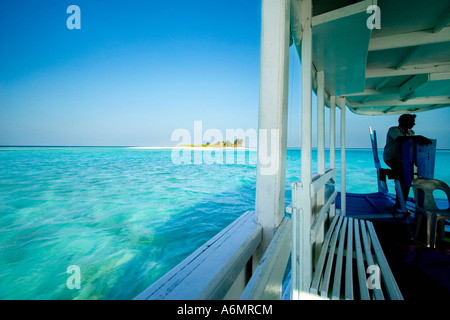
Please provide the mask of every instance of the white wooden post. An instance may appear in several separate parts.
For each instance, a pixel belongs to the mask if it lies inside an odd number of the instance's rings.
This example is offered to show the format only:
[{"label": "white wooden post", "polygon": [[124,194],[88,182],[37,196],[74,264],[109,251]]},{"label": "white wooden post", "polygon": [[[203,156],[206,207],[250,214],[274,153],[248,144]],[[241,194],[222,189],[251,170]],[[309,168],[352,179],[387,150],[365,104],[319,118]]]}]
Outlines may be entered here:
[{"label": "white wooden post", "polygon": [[335,159],[335,137],[336,127],[335,123],[336,115],[336,111],[335,96],[330,96],[330,158],[329,156],[330,162],[330,168],[335,168],[336,166]]},{"label": "white wooden post", "polygon": [[317,74],[317,115],[318,127],[317,148],[317,152],[318,174],[325,174],[325,115],[324,100],[325,96],[324,89],[324,71],[318,71]]},{"label": "white wooden post", "polygon": [[312,206],[311,199],[310,186],[312,179],[312,83],[311,75],[312,69],[312,5],[311,0],[302,0],[300,6],[300,19],[303,32],[301,46],[301,60],[302,68],[301,73],[302,111],[301,130],[302,134],[301,151],[301,185],[296,185],[293,191],[297,194],[293,197],[294,213],[293,235],[294,247],[292,261],[292,291],[291,298],[296,299],[301,298],[302,294],[308,293],[311,281],[312,267],[312,249],[310,237]]},{"label": "white wooden post", "polygon": [[[317,74],[317,158],[318,174],[325,174],[325,108],[324,71],[318,71]],[[324,238],[324,228],[322,227],[316,236],[316,241],[314,245],[314,259],[318,258],[322,245]],[[317,192],[316,201],[315,217],[314,220],[317,219],[317,215],[320,210],[325,203],[325,188],[323,188]]]},{"label": "white wooden post", "polygon": [[[336,157],[335,152],[335,146],[336,126],[335,122],[336,116],[336,111],[335,96],[330,96],[330,151],[330,155],[329,159],[330,163],[330,168],[334,168],[336,167],[336,163],[335,161]],[[335,214],[335,203],[333,203],[330,207],[330,217],[333,217]]]},{"label": "white wooden post", "polygon": [[338,97],[338,103],[341,110],[341,155],[340,165],[341,169],[341,215],[346,215],[346,152],[346,123],[345,119],[346,115],[346,108],[345,97]]},{"label": "white wooden post", "polygon": [[287,130],[288,73],[289,69],[289,31],[290,7],[289,0],[262,0],[262,7],[260,85],[259,128],[257,162],[256,201],[255,208],[258,222],[263,228],[263,236],[261,245],[256,254],[256,260],[260,259],[271,240],[284,215],[285,205],[284,199],[285,195],[286,162]]}]

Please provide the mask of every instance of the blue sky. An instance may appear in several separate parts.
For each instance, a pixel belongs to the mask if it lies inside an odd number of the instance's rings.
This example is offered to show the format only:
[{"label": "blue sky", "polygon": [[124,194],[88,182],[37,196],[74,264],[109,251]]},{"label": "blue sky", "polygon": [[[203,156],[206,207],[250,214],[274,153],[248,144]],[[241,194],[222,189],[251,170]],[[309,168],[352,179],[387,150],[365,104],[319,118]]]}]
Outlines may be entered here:
[{"label": "blue sky", "polygon": [[[44,1],[0,0],[0,38],[2,43],[0,53],[0,145],[99,145],[172,146],[171,133],[178,128],[193,130],[193,121],[202,120],[204,129],[217,128],[225,134],[225,129],[257,129],[258,120],[260,32],[260,0],[125,1],[48,0]],[[388,127],[397,123],[397,116],[379,117],[357,116],[347,112],[347,146],[352,147],[369,147],[368,126],[372,125],[379,133],[379,145]],[[438,148],[450,148],[448,121],[450,117],[450,108],[417,115],[416,133],[438,139]],[[299,88],[299,64],[295,54],[291,60],[289,146],[299,146],[300,118],[299,110],[300,92],[291,88]],[[81,30],[70,30],[66,27],[67,7],[74,4],[81,8]]]}]

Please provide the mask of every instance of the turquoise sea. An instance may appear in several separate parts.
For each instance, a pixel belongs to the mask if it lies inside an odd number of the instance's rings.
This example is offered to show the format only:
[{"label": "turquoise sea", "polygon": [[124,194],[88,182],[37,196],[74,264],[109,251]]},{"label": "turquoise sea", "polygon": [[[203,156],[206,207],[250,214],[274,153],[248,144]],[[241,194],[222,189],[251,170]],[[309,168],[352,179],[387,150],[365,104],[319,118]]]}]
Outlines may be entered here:
[{"label": "turquoise sea", "polygon": [[[0,147],[0,299],[131,299],[142,291],[247,210],[253,210],[256,178],[256,151],[233,151],[236,160],[244,152],[245,162],[201,164],[177,164],[172,162],[172,149],[138,149],[123,147]],[[347,192],[377,192],[377,186],[371,149],[348,149],[347,154]],[[300,149],[288,149],[286,202],[290,201],[290,184],[300,177]],[[435,177],[450,184],[450,151],[437,151]],[[67,282],[72,273],[67,272],[69,266],[78,266],[80,271],[80,288],[69,289]],[[337,167],[339,167],[339,152],[337,152]]]}]

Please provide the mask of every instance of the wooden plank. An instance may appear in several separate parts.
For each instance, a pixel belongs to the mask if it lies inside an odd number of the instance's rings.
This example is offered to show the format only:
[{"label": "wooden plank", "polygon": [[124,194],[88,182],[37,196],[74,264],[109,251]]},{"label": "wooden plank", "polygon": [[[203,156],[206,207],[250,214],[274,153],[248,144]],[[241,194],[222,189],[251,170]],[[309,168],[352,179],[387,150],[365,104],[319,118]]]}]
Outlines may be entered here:
[{"label": "wooden plank", "polygon": [[405,101],[401,98],[389,98],[376,100],[368,101],[364,103],[356,102],[352,102],[351,105],[352,108],[379,107],[382,106],[390,107],[388,106],[410,106],[421,105],[444,104],[450,104],[450,98],[447,96],[432,96],[430,97],[415,97]]},{"label": "wooden plank", "polygon": [[333,168],[329,168],[325,173],[321,174],[316,174],[312,179],[311,186],[310,184],[311,192],[311,196],[313,196],[321,189],[322,189],[325,184],[331,179],[336,177],[337,173],[337,169]]},{"label": "wooden plank", "polygon": [[311,227],[311,241],[314,243],[316,239],[316,236],[319,232],[323,225],[323,222],[327,216],[327,212],[328,212],[330,207],[334,202],[337,194],[337,190],[335,190],[332,195],[328,198],[326,202],[322,207],[319,212],[317,218]]},{"label": "wooden plank", "polygon": [[334,95],[333,94],[330,98],[329,108],[330,108],[329,114],[330,120],[330,126],[329,131],[330,129],[329,156],[329,163],[331,168],[335,168],[336,162],[335,164],[336,156],[335,152],[336,146],[335,148],[336,140],[335,142],[336,132],[336,107],[335,100],[336,100]]},{"label": "wooden plank", "polygon": [[[372,255],[369,240],[367,233],[365,222],[364,220],[360,220],[361,231],[366,258],[368,266],[375,265]],[[382,291],[379,289],[374,288],[372,290],[376,300],[383,300],[384,298]]]},{"label": "wooden plank", "polygon": [[[403,298],[384,254],[372,223],[368,221],[345,217],[339,215],[333,219],[332,223],[325,237],[324,243],[316,266],[311,285],[310,293],[314,295],[318,295],[320,285],[320,296],[328,298],[328,294],[332,275],[333,277],[333,286],[331,295],[331,299],[340,299],[341,295],[340,291],[341,287],[344,256],[344,249],[346,249],[345,264],[345,289],[344,296],[346,300],[352,300],[355,298],[354,291],[355,290],[353,278],[353,253],[355,251],[358,283],[361,300],[370,300],[371,296],[377,300],[382,300],[385,298],[381,288],[368,289],[366,267],[374,265],[378,265],[380,269],[383,284],[386,289],[388,297],[393,300],[402,300]],[[338,240],[340,243],[336,249]],[[326,259],[326,267],[323,273]],[[365,263],[364,257],[366,258],[367,264]],[[334,275],[332,272],[334,266]]]},{"label": "wooden plank", "polygon": [[357,263],[358,278],[360,293],[361,300],[370,300],[370,297],[366,282],[366,276],[362,249],[361,245],[361,241],[359,229],[359,220],[355,218],[354,222],[355,236],[355,247]]},{"label": "wooden plank", "polygon": [[377,236],[374,228],[372,222],[367,221],[367,227],[372,240],[374,250],[377,261],[380,268],[383,281],[387,291],[388,295],[391,300],[403,300],[402,295],[389,266]]},{"label": "wooden plank", "polygon": [[331,269],[332,269],[336,244],[340,229],[342,224],[343,218],[342,216],[339,216],[340,220],[339,219],[338,225],[334,230],[328,255],[327,263],[322,283],[320,295],[324,297],[328,297],[328,293],[331,274]]},{"label": "wooden plank", "polygon": [[372,38],[369,44],[369,51],[373,51],[390,49],[417,46],[435,43],[445,42],[450,41],[450,27],[445,27],[437,33],[433,33],[428,31],[422,31],[412,32],[400,34],[395,34],[387,36]]},{"label": "wooden plank", "polygon": [[339,238],[339,245],[337,253],[335,270],[334,277],[333,285],[332,298],[334,300],[339,300],[340,298],[340,293],[342,274],[342,268],[343,256],[345,240],[345,235],[347,227],[348,222],[348,218],[344,218],[343,226],[341,228]]},{"label": "wooden plank", "polygon": [[[270,138],[266,135],[258,135],[256,182],[255,203],[255,209],[258,222],[263,227],[263,236],[261,246],[257,253],[263,253],[269,244],[276,228],[284,216],[284,199],[278,195],[285,193],[287,136],[287,119],[288,107],[287,100],[289,80],[288,72],[289,68],[289,39],[290,33],[289,22],[290,18],[289,9],[289,1],[285,0],[275,1],[262,0],[261,5],[261,20],[260,83],[259,116],[259,128],[264,128],[266,133],[270,131]],[[274,150],[269,161],[265,157],[265,150]]]},{"label": "wooden plank", "polygon": [[[317,71],[317,122],[317,169],[319,174],[325,174],[325,107],[324,76],[324,71]],[[324,188],[319,193],[318,201],[320,205],[325,202],[321,200],[324,198]]]},{"label": "wooden plank", "polygon": [[353,252],[353,219],[349,218],[348,226],[347,243],[346,259],[345,282],[345,300],[354,300],[353,289]]},{"label": "wooden plank", "polygon": [[312,22],[313,27],[322,24],[335,20],[341,19],[346,17],[360,13],[366,13],[367,7],[371,5],[373,1],[364,0],[338,9],[337,9],[323,13],[319,15],[313,17]]},{"label": "wooden plank", "polygon": [[366,68],[366,78],[375,78],[391,76],[414,75],[418,74],[429,73],[434,74],[444,72],[450,72],[450,64],[445,62],[441,63],[425,64],[407,65],[398,69],[392,68]]},{"label": "wooden plank", "polygon": [[345,97],[338,97],[338,104],[341,109],[341,130],[340,159],[341,157],[340,164],[341,190],[341,204],[340,211],[342,215],[346,216],[346,208],[347,204],[346,199],[346,101]]},{"label": "wooden plank", "polygon": [[301,171],[300,176],[303,187],[298,198],[299,202],[295,206],[302,208],[301,221],[298,221],[299,226],[294,226],[294,232],[300,232],[299,237],[293,236],[299,240],[296,248],[295,259],[300,259],[294,262],[298,265],[296,268],[296,281],[293,281],[292,292],[292,299],[300,299],[301,293],[307,293],[310,287],[312,276],[312,248],[310,238],[310,234],[312,210],[312,201],[309,188],[312,180],[312,166],[311,164],[312,152],[312,81],[311,77],[312,71],[312,29],[311,25],[312,9],[312,0],[305,0],[300,2],[300,19],[303,32],[301,47],[301,59],[302,63],[301,82],[302,97],[301,100],[301,129],[302,133],[301,140]]},{"label": "wooden plank", "polygon": [[284,218],[276,232],[270,244],[240,298],[242,300],[264,300],[268,299],[273,300],[280,300],[282,293],[282,286],[283,278],[290,254],[291,248],[292,220],[288,218]]},{"label": "wooden plank", "polygon": [[[318,295],[318,289],[322,275],[323,270],[325,263],[326,256],[328,252],[328,248],[329,244],[331,238],[335,227],[338,221],[342,220],[342,216],[335,216],[329,228],[325,237],[321,252],[318,260],[316,266],[313,279],[310,290],[310,293]],[[340,228],[340,221],[336,229]]]}]

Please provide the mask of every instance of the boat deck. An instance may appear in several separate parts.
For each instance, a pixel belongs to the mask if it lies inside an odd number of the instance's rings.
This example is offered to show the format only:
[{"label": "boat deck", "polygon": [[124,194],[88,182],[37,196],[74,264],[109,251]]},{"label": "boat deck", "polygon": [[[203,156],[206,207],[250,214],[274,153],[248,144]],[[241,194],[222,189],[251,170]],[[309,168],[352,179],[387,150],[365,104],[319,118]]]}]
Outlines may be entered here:
[{"label": "boat deck", "polygon": [[[450,299],[450,239],[447,232],[444,241],[437,242],[437,249],[431,249],[411,239],[411,227],[414,220],[414,204],[410,198],[406,207],[411,211],[411,216],[399,215],[393,216],[393,207],[395,199],[393,195],[385,196],[381,193],[365,194],[355,194],[347,193],[347,202],[346,206],[347,216],[370,220],[373,222],[384,252],[405,300],[435,300]],[[336,208],[340,208],[340,193],[336,200]]]},{"label": "boat deck", "polygon": [[[363,194],[347,193],[346,215],[352,217],[362,219],[373,219],[378,221],[383,220],[390,221],[394,218],[404,218],[399,220],[399,222],[408,223],[412,223],[412,217],[407,217],[403,214],[399,214],[394,210],[395,196],[391,194],[387,196],[380,192],[375,193]],[[413,211],[415,206],[413,201],[410,197],[407,202],[407,210]],[[336,208],[340,210],[341,199],[341,195],[339,192],[336,198]]]}]

